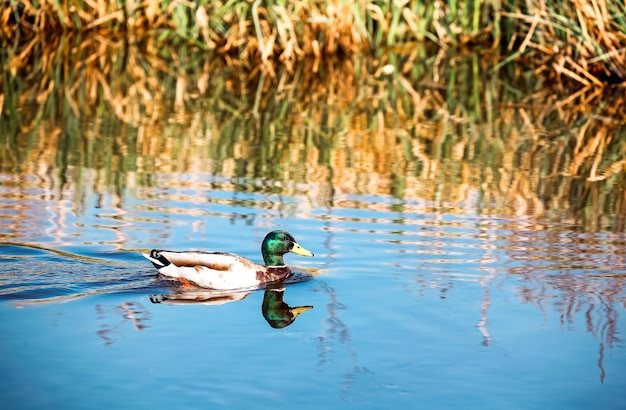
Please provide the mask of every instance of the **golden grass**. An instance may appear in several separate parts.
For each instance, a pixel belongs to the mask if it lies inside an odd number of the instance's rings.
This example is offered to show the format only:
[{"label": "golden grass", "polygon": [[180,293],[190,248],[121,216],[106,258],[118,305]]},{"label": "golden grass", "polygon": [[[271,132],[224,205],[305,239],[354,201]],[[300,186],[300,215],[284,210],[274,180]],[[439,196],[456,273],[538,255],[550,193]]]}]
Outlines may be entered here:
[{"label": "golden grass", "polygon": [[519,9],[504,12],[503,16],[519,22],[520,27],[515,27],[520,33],[510,37],[508,50],[521,54],[532,49],[532,56],[538,59],[538,71],[545,75],[553,75],[557,77],[565,77],[587,87],[594,86],[602,87],[606,83],[622,83],[626,77],[626,7],[623,2],[616,2],[588,0],[572,0],[564,2],[553,2],[542,0],[527,1],[524,12]]},{"label": "golden grass", "polygon": [[148,36],[163,41],[183,41],[205,51],[210,50],[232,59],[238,59],[251,68],[261,65],[272,70],[278,61],[290,69],[305,58],[323,58],[351,56],[392,47],[427,41],[443,49],[462,46],[498,49],[502,51],[501,65],[521,59],[544,75],[573,82],[584,87],[601,87],[613,83],[623,83],[626,79],[626,9],[623,3],[604,0],[569,0],[564,2],[551,0],[505,1],[486,0],[437,2],[426,4],[422,2],[322,0],[317,2],[301,1],[222,1],[200,2],[161,0],[114,2],[101,0],[57,2],[47,0],[39,2],[5,2],[0,14],[2,46],[8,48],[10,60],[39,50],[32,47],[32,41],[42,41],[60,33],[96,33],[109,38],[113,36],[138,38]]}]

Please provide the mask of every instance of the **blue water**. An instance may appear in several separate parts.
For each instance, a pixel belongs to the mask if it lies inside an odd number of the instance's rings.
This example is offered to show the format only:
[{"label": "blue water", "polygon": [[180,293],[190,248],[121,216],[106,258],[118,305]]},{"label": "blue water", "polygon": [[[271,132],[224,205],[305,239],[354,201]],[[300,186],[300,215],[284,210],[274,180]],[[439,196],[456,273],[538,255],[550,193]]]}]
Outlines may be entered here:
[{"label": "blue water", "polygon": [[[10,175],[5,175],[0,200],[4,212],[0,221],[0,372],[0,400],[5,408],[166,408],[443,408],[522,409],[623,408],[626,402],[626,352],[622,335],[626,326],[626,236],[607,232],[589,233],[578,227],[537,222],[529,219],[480,215],[474,208],[439,209],[430,204],[382,196],[338,195],[329,207],[302,196],[211,188],[206,180],[191,188],[184,175],[158,177],[154,187],[129,188],[120,193],[89,194],[80,199],[71,194],[51,194],[34,179],[28,192],[12,186]],[[316,257],[286,256],[288,264],[316,275],[311,281],[286,285],[284,301],[291,306],[313,305],[282,330],[270,327],[261,312],[264,290],[237,294],[231,302],[207,303],[206,298],[185,300],[180,289],[156,277],[153,266],[139,254],[151,248],[225,250],[261,262],[260,245],[266,231],[285,228]],[[154,295],[174,295],[168,303],[153,303]]]}]

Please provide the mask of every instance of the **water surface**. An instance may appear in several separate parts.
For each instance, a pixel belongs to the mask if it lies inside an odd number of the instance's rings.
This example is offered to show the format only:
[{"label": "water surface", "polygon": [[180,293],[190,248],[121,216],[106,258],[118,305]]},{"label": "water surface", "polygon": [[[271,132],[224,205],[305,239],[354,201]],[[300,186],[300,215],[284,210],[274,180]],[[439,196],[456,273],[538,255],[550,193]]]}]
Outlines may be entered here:
[{"label": "water surface", "polygon": [[[0,397],[7,408],[175,407],[274,408],[495,408],[622,408],[626,400],[626,352],[622,335],[626,325],[626,237],[623,232],[624,174],[619,168],[620,138],[606,139],[604,157],[573,143],[579,129],[603,130],[590,116],[576,122],[553,118],[545,140],[530,131],[546,124],[528,123],[533,107],[484,106],[472,101],[443,101],[437,90],[412,83],[422,100],[407,98],[406,78],[367,80],[355,95],[339,93],[317,104],[314,97],[268,103],[283,94],[258,88],[270,96],[240,108],[227,86],[211,78],[215,98],[186,112],[169,112],[165,118],[137,119],[132,103],[109,113],[107,101],[98,100],[96,113],[77,114],[55,99],[41,109],[18,103],[22,122],[3,122],[0,149],[0,369],[4,375]],[[223,250],[261,261],[260,244],[267,231],[285,229],[316,257],[286,256],[286,262],[314,279],[284,284],[284,289],[264,289],[226,294],[186,289],[159,278],[141,253],[153,248]],[[271,299],[283,310],[311,305],[291,322],[272,322],[267,307]],[[407,118],[406,102],[430,101],[414,118]],[[464,84],[486,98],[500,98],[488,85]],[[363,89],[379,91],[365,99]],[[340,105],[354,97],[355,106]]]},{"label": "water surface", "polygon": [[[210,203],[203,207],[183,197],[185,188],[172,185],[160,206],[138,205],[149,201],[130,197],[113,212],[94,207],[79,215],[58,207],[21,220],[19,229],[0,246],[2,258],[1,313],[3,326],[1,366],[10,377],[1,388],[4,401],[20,408],[75,403],[129,407],[152,405],[297,406],[409,406],[419,401],[433,407],[470,405],[479,401],[484,408],[507,406],[530,408],[550,404],[553,408],[594,407],[618,408],[626,397],[622,376],[626,357],[620,331],[624,326],[624,237],[618,234],[581,232],[571,227],[461,213],[437,213],[390,198],[349,197],[354,207],[306,210],[299,197],[277,200],[270,195],[257,194],[242,207],[237,192],[204,192],[199,197]],[[176,293],[177,289],[155,277],[153,269],[137,252],[151,246],[176,249],[225,249],[260,261],[259,245],[267,229],[288,229],[305,246],[317,253],[312,260],[289,255],[289,264],[317,273],[313,281],[286,286],[284,298],[289,305],[313,305],[292,324],[279,330],[270,327],[261,314],[263,291],[252,292],[243,299],[216,305],[187,303],[153,304],[152,295]],[[262,204],[291,208],[287,215],[279,216]],[[157,187],[141,192],[148,198],[162,190]],[[210,197],[220,197],[224,205],[211,206]],[[44,210],[49,199],[33,209]],[[55,230],[54,240],[44,233]],[[16,235],[22,243],[11,242]]]}]

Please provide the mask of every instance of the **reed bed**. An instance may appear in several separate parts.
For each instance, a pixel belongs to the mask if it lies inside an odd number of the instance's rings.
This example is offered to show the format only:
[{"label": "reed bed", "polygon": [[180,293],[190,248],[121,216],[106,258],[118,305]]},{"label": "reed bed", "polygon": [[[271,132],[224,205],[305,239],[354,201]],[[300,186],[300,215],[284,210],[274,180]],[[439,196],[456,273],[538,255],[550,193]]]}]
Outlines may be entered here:
[{"label": "reed bed", "polygon": [[534,67],[537,72],[588,87],[602,87],[608,84],[623,83],[626,79],[626,9],[624,3],[605,0],[481,0],[448,2],[337,0],[308,1],[260,0],[243,2],[233,1],[189,1],[155,0],[112,2],[101,0],[60,2],[45,0],[40,2],[22,1],[4,1],[0,15],[0,26],[3,46],[8,47],[12,66],[21,65],[16,59],[26,59],[30,53],[38,51],[31,42],[60,33],[97,33],[104,36],[152,36],[160,41],[183,40],[201,50],[211,50],[228,58],[243,61],[250,67],[272,67],[278,62],[293,70],[297,62],[310,57],[351,56],[386,47],[405,46],[414,42],[426,42],[443,49],[465,47],[498,49],[502,56],[497,67],[519,60]]}]

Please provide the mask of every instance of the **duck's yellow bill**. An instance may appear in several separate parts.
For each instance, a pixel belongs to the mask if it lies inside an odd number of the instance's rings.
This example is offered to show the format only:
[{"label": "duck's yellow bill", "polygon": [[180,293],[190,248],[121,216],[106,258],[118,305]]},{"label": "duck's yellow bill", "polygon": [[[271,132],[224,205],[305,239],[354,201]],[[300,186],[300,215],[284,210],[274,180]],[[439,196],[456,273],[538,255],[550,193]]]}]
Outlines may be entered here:
[{"label": "duck's yellow bill", "polygon": [[303,256],[313,256],[315,255],[311,252],[302,247],[297,243],[294,243],[293,248],[292,246],[291,252]]}]

